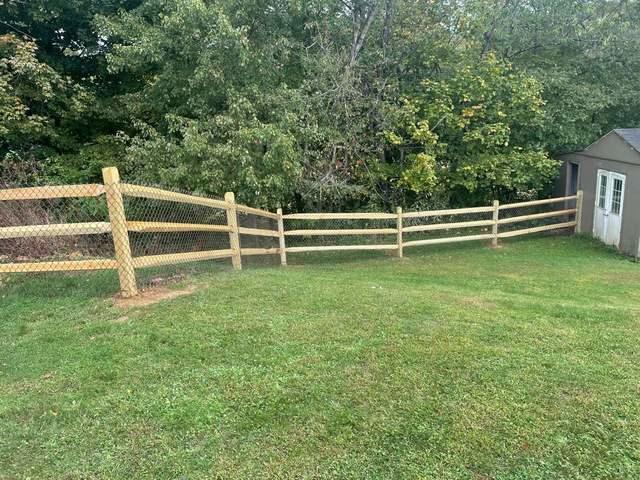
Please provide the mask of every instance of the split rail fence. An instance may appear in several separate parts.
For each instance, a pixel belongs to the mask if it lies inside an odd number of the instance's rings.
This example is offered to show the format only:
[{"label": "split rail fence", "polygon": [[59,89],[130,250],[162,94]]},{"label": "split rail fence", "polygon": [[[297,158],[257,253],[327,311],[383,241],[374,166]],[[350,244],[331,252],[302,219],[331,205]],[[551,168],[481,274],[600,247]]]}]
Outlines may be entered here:
[{"label": "split rail fence", "polygon": [[[5,240],[62,237],[67,235],[80,236],[108,235],[112,258],[94,258],[84,255],[56,259],[55,244],[49,258],[31,258],[28,253],[17,260],[6,254],[0,258],[0,273],[100,270],[117,270],[122,296],[132,296],[138,293],[136,271],[144,268],[225,258],[230,258],[234,269],[241,269],[243,256],[266,255],[279,255],[281,265],[287,265],[287,254],[307,252],[371,250],[389,251],[402,258],[404,248],[468,241],[488,241],[496,247],[500,239],[560,229],[571,229],[579,233],[582,204],[582,191],[577,195],[501,205],[497,200],[490,206],[456,209],[404,212],[399,207],[395,213],[304,213],[284,214],[280,208],[276,213],[235,203],[234,193],[227,192],[223,200],[203,197],[121,182],[117,168],[110,167],[103,170],[103,184],[72,185],[6,189],[0,190],[0,206],[21,201],[61,199],[104,198],[106,217],[104,221],[0,226],[0,243]],[[229,236],[224,248],[212,248],[211,242],[189,239],[189,245],[179,245],[184,251],[155,254],[136,254],[131,247],[131,235],[150,233],[174,234],[183,232],[220,233]],[[140,209],[125,208],[127,198],[147,199],[172,205],[186,205],[199,208],[189,223],[165,210],[162,221],[135,218]],[[275,241],[270,247],[241,246],[241,238],[264,237]],[[240,215],[249,215],[267,220],[267,229],[241,225]],[[560,209],[519,215],[520,209],[561,204]],[[326,239],[346,237],[368,240],[353,244],[326,244]],[[520,223],[560,218],[553,223],[517,228]],[[412,234],[445,233],[434,238],[411,239]],[[323,238],[325,243],[309,246],[300,239]],[[346,223],[348,228],[337,228],[331,222]],[[355,222],[365,223],[367,228],[353,228]],[[478,215],[484,218],[468,220],[469,215]],[[297,224],[296,228],[285,228],[285,224]],[[470,234],[464,233],[476,229]]]}]

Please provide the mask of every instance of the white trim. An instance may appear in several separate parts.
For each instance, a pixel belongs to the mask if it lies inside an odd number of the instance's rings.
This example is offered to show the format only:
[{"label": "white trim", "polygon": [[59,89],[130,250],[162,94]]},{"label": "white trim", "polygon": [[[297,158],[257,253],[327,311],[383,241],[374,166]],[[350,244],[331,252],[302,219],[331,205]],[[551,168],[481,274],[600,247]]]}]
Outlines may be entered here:
[{"label": "white trim", "polygon": [[[618,213],[613,215],[618,215],[622,221],[624,202],[625,193],[626,187],[626,175],[615,172],[610,172],[610,177],[615,180],[616,178],[622,181],[622,187],[620,201],[620,209]],[[611,194],[613,198],[613,188],[614,184],[612,181],[611,188]],[[621,231],[622,229],[622,222],[621,224]]]},{"label": "white trim", "polygon": [[[601,208],[603,207],[599,207],[600,193],[601,187],[601,180],[602,176],[608,177],[609,172],[605,170],[601,169],[598,169],[597,172],[596,184],[595,197],[595,208]],[[607,204],[606,197],[606,191],[605,193],[605,207],[604,207],[606,210],[606,202]]]},{"label": "white trim", "polygon": [[[601,208],[599,205],[601,185],[601,181],[603,174],[605,171],[598,168],[596,178],[596,185],[594,199],[595,197],[592,224],[592,235],[597,238],[599,238],[597,231],[597,217],[598,213]],[[606,231],[606,225],[602,228]],[[605,208],[606,206],[606,198],[605,200]],[[606,218],[602,221],[606,222]]]}]

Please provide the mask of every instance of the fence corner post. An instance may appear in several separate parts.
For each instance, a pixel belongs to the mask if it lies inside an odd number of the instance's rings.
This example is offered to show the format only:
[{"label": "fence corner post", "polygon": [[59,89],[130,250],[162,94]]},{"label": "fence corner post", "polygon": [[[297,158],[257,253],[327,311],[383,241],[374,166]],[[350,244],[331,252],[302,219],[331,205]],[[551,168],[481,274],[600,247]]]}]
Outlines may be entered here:
[{"label": "fence corner post", "polygon": [[499,208],[500,204],[498,200],[493,200],[493,218],[492,233],[493,237],[492,238],[491,245],[494,249],[498,246],[499,236],[498,238],[499,216]]},{"label": "fence corner post", "polygon": [[277,208],[277,222],[279,238],[279,249],[281,264],[281,266],[286,266],[287,264],[286,250],[286,246],[284,230],[284,225],[282,208]]},{"label": "fence corner post", "polygon": [[135,271],[131,251],[124,204],[120,182],[119,170],[115,167],[107,167],[102,170],[106,201],[107,205],[118,273],[121,290],[121,294],[125,297],[131,297],[138,294]]},{"label": "fence corner post", "polygon": [[236,204],[235,200],[235,196],[233,192],[226,192],[224,198],[228,205],[226,210],[227,218],[227,223],[230,228],[229,236],[230,244],[230,248],[232,252],[232,265],[235,270],[242,270],[242,265],[240,243]]},{"label": "fence corner post", "polygon": [[579,190],[576,195],[576,209],[575,218],[576,224],[574,233],[577,234],[581,233],[582,229],[582,220],[583,198],[583,190]]},{"label": "fence corner post", "polygon": [[396,213],[397,213],[397,258],[403,258],[403,216],[402,211],[403,213],[402,207],[397,207]]}]

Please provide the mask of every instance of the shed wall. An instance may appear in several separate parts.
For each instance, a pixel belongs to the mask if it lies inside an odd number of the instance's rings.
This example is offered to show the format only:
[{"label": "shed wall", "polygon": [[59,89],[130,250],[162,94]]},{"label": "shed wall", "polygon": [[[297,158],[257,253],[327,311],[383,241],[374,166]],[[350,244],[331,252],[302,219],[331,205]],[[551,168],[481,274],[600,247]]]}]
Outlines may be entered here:
[{"label": "shed wall", "polygon": [[630,255],[637,256],[640,236],[640,166],[632,163],[595,157],[584,153],[565,154],[561,157],[565,162],[562,169],[568,168],[568,162],[579,163],[580,167],[578,184],[580,189],[584,191],[582,222],[582,231],[586,233],[592,233],[595,205],[596,201],[597,173],[598,169],[620,173],[626,175],[622,222],[619,250]]},{"label": "shed wall", "polygon": [[607,160],[620,161],[633,164],[640,165],[640,154],[628,143],[616,133],[612,131],[587,148],[581,153],[593,157]]}]

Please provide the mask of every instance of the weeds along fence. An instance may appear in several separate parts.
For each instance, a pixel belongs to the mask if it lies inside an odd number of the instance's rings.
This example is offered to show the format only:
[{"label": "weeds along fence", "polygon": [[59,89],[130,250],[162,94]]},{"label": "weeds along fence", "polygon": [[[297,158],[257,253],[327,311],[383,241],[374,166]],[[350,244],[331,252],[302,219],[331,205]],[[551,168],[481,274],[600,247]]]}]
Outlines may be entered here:
[{"label": "weeds along fence", "polygon": [[496,201],[490,206],[432,211],[383,213],[307,213],[283,214],[282,209],[272,212],[235,203],[234,193],[228,192],[222,200],[121,182],[117,168],[105,168],[103,172],[103,184],[49,186],[0,190],[0,273],[107,270],[117,270],[122,296],[136,296],[139,287],[154,283],[143,273],[181,264],[203,264],[207,261],[227,259],[236,270],[253,257],[272,258],[274,263],[287,264],[287,255],[306,252],[371,250],[390,251],[401,258],[408,247],[470,241],[488,241],[495,247],[500,239],[553,230],[580,230],[582,192],[572,196],[501,205]]}]

